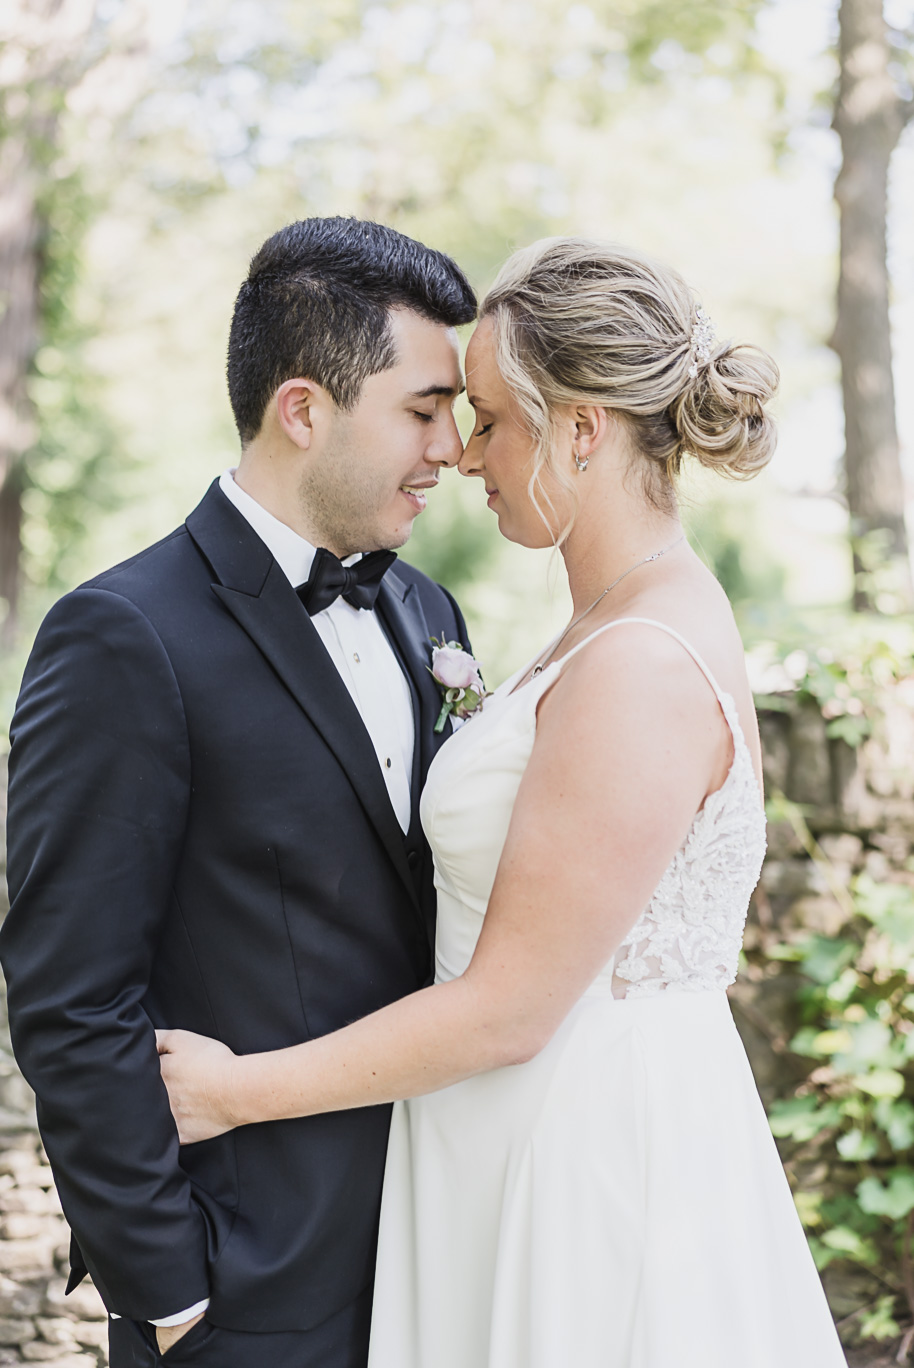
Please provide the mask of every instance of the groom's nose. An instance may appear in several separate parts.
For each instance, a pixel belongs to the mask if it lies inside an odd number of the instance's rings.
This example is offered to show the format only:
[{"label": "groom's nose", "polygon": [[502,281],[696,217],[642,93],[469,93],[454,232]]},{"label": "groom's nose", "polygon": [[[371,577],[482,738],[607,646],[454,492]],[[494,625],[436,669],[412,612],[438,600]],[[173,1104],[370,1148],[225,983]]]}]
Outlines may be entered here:
[{"label": "groom's nose", "polygon": [[447,418],[438,425],[434,437],[426,452],[426,461],[430,464],[451,468],[457,464],[462,455],[463,445],[453,413],[449,413]]}]

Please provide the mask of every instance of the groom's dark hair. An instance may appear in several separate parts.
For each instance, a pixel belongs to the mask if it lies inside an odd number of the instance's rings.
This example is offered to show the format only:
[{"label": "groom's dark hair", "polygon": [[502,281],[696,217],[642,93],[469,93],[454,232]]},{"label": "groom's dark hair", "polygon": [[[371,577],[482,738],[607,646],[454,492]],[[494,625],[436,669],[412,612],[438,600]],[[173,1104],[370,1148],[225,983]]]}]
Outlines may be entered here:
[{"label": "groom's dark hair", "polygon": [[237,296],[229,339],[227,373],[230,398],[242,445],[258,434],[271,397],[286,380],[303,376],[323,386],[341,409],[349,410],[357,403],[366,377],[396,365],[396,350],[390,328],[389,311],[395,307],[407,308],[436,323],[452,327],[472,321],[476,315],[476,296],[462,271],[451,258],[385,226],[352,218],[309,218],[286,226],[268,239],[253,258],[248,275]]}]

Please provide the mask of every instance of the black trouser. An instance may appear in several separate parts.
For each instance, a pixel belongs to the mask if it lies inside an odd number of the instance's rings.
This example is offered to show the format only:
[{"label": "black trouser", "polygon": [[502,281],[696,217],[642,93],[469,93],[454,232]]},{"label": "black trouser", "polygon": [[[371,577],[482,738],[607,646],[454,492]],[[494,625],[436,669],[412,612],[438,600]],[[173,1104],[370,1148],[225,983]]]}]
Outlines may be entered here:
[{"label": "black trouser", "polygon": [[194,1326],[163,1357],[155,1346],[154,1327],[124,1319],[109,1319],[110,1368],[165,1368],[172,1364],[185,1368],[367,1368],[371,1305],[371,1292],[369,1288],[357,1300],[311,1330],[263,1333],[247,1333],[214,1326],[205,1319]]}]

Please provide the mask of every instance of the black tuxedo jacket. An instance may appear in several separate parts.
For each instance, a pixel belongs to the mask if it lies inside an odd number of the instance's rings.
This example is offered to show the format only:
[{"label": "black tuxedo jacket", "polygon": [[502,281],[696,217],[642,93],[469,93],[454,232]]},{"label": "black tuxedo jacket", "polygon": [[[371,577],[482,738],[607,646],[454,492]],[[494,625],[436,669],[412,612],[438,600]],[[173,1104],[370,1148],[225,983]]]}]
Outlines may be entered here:
[{"label": "black tuxedo jacket", "polygon": [[434,903],[431,860],[417,820],[418,793],[434,751],[440,695],[428,671],[431,634],[466,640],[464,621],[448,593],[402,561],[386,574],[376,609],[410,681],[417,731],[411,831],[404,838],[361,717],[292,586],[248,523],[214,484],[185,525],[154,547],[69,594],[47,615],[28,664],[12,728],[9,809],[10,912],[0,935],[15,1056],[37,1096],[39,1124],[74,1238],[72,1283],[89,1268],[109,1309],[137,1320],[162,1318],[211,1295],[210,1317],[217,1325],[247,1331],[308,1329],[356,1297],[371,1280],[390,1108],[377,1107],[245,1128],[180,1151],[159,1073],[154,1027],[184,1027],[218,1038],[238,1053],[271,1050],[327,1033],[418,988],[430,977]]}]

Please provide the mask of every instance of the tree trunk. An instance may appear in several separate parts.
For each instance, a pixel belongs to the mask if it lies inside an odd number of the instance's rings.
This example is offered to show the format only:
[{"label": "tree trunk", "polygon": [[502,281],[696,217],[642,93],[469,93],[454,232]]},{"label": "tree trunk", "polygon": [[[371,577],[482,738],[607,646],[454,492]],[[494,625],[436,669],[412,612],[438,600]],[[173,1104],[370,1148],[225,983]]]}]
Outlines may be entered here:
[{"label": "tree trunk", "polygon": [[38,295],[38,211],[36,201],[36,182],[25,135],[12,133],[0,147],[0,299],[4,306],[0,319],[0,597],[5,604],[0,639],[7,644],[15,635],[21,581],[23,460],[37,433],[25,382],[38,341],[40,302]]},{"label": "tree trunk", "polygon": [[868,534],[882,532],[896,574],[895,595],[906,609],[914,605],[904,510],[905,501],[896,420],[889,313],[886,229],[888,166],[904,125],[903,108],[889,68],[889,47],[882,0],[841,0],[839,11],[840,82],[834,122],[841,141],[842,164],[834,190],[840,213],[840,269],[834,346],[840,358],[845,419],[845,476],[854,552],[855,585],[854,606],[858,609],[874,609],[877,597],[865,574],[870,557],[860,543]]},{"label": "tree trunk", "polygon": [[35,425],[27,389],[27,377],[38,342],[40,310],[38,256],[39,222],[35,196],[35,178],[25,135],[9,135],[0,148],[0,297],[4,307],[0,319],[0,598],[3,602],[3,619],[0,625],[0,643],[9,644],[15,637],[20,588],[23,460],[35,437]]},{"label": "tree trunk", "polygon": [[0,122],[4,132],[0,144],[0,645],[11,644],[16,634],[22,577],[22,496],[26,486],[25,462],[38,434],[28,390],[28,377],[41,336],[41,246],[45,229],[39,205],[39,189],[53,152],[63,94],[82,71],[85,40],[94,16],[95,0],[1,0],[5,4]]}]

